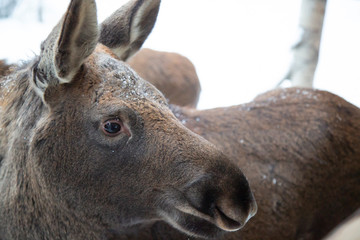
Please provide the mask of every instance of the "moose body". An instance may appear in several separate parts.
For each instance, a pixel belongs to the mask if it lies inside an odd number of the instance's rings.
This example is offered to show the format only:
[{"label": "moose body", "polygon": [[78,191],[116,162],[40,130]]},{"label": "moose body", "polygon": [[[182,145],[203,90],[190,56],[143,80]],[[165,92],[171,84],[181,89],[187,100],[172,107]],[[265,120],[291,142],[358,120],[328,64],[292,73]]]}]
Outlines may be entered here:
[{"label": "moose body", "polygon": [[0,239],[106,239],[133,231],[135,227],[162,220],[190,236],[218,238],[226,232],[239,230],[258,210],[248,183],[240,169],[212,144],[184,127],[170,110],[163,95],[154,87],[142,79],[123,62],[139,49],[155,23],[160,1],[142,0],[131,1],[113,14],[98,27],[97,23],[95,2],[91,0],[72,0],[65,15],[41,46],[40,56],[2,78],[0,94]]},{"label": "moose body", "polygon": [[242,239],[320,239],[360,206],[360,109],[331,93],[309,89],[296,89],[275,90],[259,96],[251,103],[232,107],[201,111],[184,109],[176,114],[185,124],[188,128],[220,147],[222,151],[242,168],[253,188],[254,194],[259,206],[259,210],[256,217],[243,231],[229,235],[229,239],[238,239],[232,236],[242,236]]},{"label": "moose body", "polygon": [[195,108],[198,102],[201,89],[199,80],[194,66],[189,59],[176,53],[155,51],[151,49],[142,49],[127,61],[131,68],[135,70],[142,78],[148,81],[163,93],[166,93],[165,96],[169,101],[170,104]]}]

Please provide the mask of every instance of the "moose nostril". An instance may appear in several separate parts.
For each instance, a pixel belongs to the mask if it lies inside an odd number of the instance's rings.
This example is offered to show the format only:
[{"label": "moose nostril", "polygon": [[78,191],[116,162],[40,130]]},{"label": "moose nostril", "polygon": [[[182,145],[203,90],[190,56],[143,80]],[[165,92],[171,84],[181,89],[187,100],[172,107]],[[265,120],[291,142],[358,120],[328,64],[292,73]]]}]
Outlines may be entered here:
[{"label": "moose nostril", "polygon": [[248,194],[241,194],[245,197],[240,202],[238,198],[232,197],[228,195],[225,195],[217,201],[215,209],[214,219],[218,227],[222,228],[223,230],[230,231],[235,231],[240,229],[246,224],[248,220],[256,214],[257,210],[257,205],[252,193],[248,191]]},{"label": "moose nostril", "polygon": [[220,203],[215,209],[214,219],[217,226],[226,231],[235,231],[241,229],[245,224],[252,216],[251,216],[250,212],[246,211],[243,210],[241,206],[237,206],[236,204],[222,204]]},{"label": "moose nostril", "polygon": [[214,184],[214,178],[210,178],[209,176],[200,178],[188,185],[184,192],[184,195],[190,205],[199,213],[199,217],[207,219],[221,229],[225,231],[236,231],[242,228],[250,218],[256,214],[257,210],[257,206],[254,197],[246,180],[243,175],[236,174],[232,179],[226,178]]},{"label": "moose nostril", "polygon": [[240,229],[243,225],[244,224],[233,219],[228,216],[218,207],[216,207],[215,210],[214,218],[217,225],[219,227],[225,230],[230,231],[235,231]]}]

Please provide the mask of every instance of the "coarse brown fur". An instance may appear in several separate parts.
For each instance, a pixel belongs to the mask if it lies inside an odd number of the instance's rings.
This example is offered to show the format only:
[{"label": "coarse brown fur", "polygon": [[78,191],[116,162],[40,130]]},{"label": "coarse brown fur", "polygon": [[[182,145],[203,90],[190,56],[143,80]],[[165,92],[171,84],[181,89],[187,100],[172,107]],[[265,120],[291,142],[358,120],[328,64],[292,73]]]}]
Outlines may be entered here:
[{"label": "coarse brown fur", "polygon": [[132,68],[144,79],[152,84],[163,93],[164,93],[170,104],[174,104],[178,106],[183,106],[195,108],[198,102],[201,89],[200,83],[194,66],[189,59],[179,54],[175,53],[157,51],[149,49],[142,49],[127,61],[131,68]]},{"label": "coarse brown fur", "polygon": [[[242,167],[252,186],[259,206],[257,217],[247,225],[244,231],[234,234],[245,239],[319,239],[327,233],[354,211],[360,207],[360,109],[337,96],[327,92],[309,89],[295,89],[274,90],[260,96],[250,103],[232,107],[201,111],[193,110],[186,110],[177,114],[187,127],[221,148],[225,154]],[[229,239],[237,239],[229,234]]]},{"label": "coarse brown fur", "polygon": [[227,232],[240,229],[256,213],[257,207],[248,183],[240,169],[212,144],[183,126],[170,110],[163,95],[154,87],[142,79],[123,62],[139,49],[154,25],[160,1],[156,0],[133,0],[117,11],[100,26],[100,32],[97,27],[95,1],[91,0],[72,0],[65,15],[41,46],[41,55],[1,79],[0,104],[0,239],[110,239],[116,235],[129,235],[141,226],[163,221],[189,235],[215,238]]}]

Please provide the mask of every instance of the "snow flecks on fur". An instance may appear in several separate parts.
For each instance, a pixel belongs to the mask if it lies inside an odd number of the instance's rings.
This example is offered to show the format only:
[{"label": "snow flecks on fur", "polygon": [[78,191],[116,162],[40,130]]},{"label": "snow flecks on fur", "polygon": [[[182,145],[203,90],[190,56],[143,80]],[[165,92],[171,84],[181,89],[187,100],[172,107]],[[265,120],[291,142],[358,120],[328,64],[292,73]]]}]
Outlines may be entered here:
[{"label": "snow flecks on fur", "polygon": [[120,61],[113,58],[108,57],[107,55],[99,54],[98,59],[99,62],[102,67],[100,71],[101,84],[105,84],[112,87],[106,91],[110,91],[113,96],[116,96],[128,102],[135,102],[147,99],[148,100],[159,103],[159,105],[167,105],[166,100],[162,94],[154,87],[146,81],[142,79],[130,68],[125,64]]}]

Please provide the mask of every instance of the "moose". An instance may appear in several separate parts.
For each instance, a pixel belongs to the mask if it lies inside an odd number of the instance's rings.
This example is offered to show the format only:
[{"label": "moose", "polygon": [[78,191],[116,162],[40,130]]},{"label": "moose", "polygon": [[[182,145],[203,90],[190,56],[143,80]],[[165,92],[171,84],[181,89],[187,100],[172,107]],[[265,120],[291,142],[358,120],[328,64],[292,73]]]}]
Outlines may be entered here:
[{"label": "moose", "polygon": [[149,225],[159,221],[166,223],[188,235],[205,238],[218,238],[225,233],[240,230],[257,211],[257,205],[247,180],[240,168],[214,145],[188,129],[174,116],[162,94],[153,86],[141,78],[124,62],[139,49],[154,26],[159,8],[160,0],[133,0],[126,4],[98,26],[94,0],[71,0],[66,13],[41,46],[41,54],[1,79],[0,158],[0,239],[109,239],[136,231],[138,227]]},{"label": "moose", "polygon": [[332,229],[359,207],[360,197],[360,109],[339,97],[328,92],[310,89],[291,88],[273,90],[257,97],[250,103],[231,107],[203,110],[198,110],[173,107],[174,114],[190,129],[216,145],[228,156],[242,168],[250,183],[259,207],[257,215],[240,233],[229,234],[228,239],[236,239],[240,236],[244,239],[321,239]]},{"label": "moose", "polygon": [[[162,94],[121,62],[142,46],[142,42],[131,43],[132,34],[141,35],[133,19],[146,24],[137,14],[157,15],[139,1],[140,11],[127,6],[114,15],[133,11],[130,18],[120,18],[131,31],[120,34],[120,43],[111,35],[125,30],[118,21],[106,20],[100,27],[99,45],[82,56],[80,65],[56,69],[68,65],[55,65],[71,53],[65,49],[82,51],[65,45],[75,42],[58,40],[79,36],[79,30],[85,31],[83,27],[75,28],[75,24],[87,24],[76,19],[69,25],[70,17],[85,19],[79,14],[73,16],[68,11],[63,20],[44,43],[41,56],[1,80],[1,94],[0,231],[0,239],[67,239],[193,239],[187,235],[219,239],[223,232],[236,230],[235,223],[238,218],[218,214],[219,199],[232,195],[240,175],[241,190],[248,198],[238,200],[243,205],[240,215],[248,209],[248,218],[256,212],[256,206],[247,184],[237,167],[241,166],[249,181],[259,206],[257,215],[242,230],[224,235],[223,239],[319,239],[360,206],[360,145],[359,141],[360,119],[359,109],[333,94],[309,89],[280,89],[263,94],[250,103],[231,107],[199,111],[166,104]],[[65,82],[62,74],[67,69],[73,70],[72,79]],[[213,217],[206,208],[193,207],[199,201],[214,211]],[[119,128],[117,138],[104,138],[97,131],[108,136],[109,131],[115,134]],[[50,59],[50,66],[41,61],[44,56]],[[118,111],[115,106],[120,103],[126,106]],[[177,186],[183,186],[184,191],[177,191]],[[207,195],[215,190],[220,195]],[[219,156],[216,160],[208,150]],[[129,139],[121,143],[120,137]],[[90,38],[80,38],[82,42]]]}]

